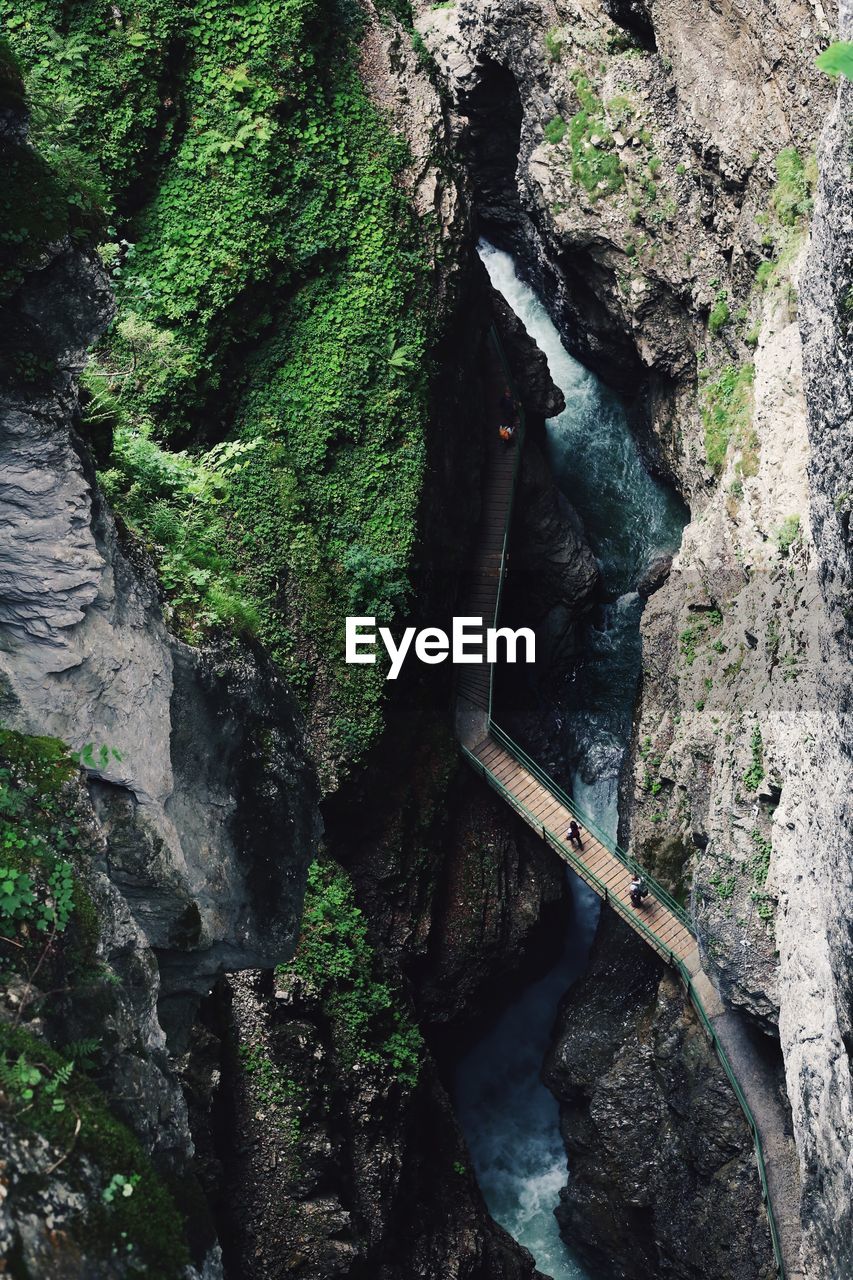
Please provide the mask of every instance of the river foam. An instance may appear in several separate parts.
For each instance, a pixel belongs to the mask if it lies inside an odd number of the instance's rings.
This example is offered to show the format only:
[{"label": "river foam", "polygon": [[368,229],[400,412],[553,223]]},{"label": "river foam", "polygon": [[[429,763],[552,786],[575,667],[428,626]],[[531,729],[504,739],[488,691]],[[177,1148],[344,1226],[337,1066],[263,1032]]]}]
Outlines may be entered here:
[{"label": "river foam", "polygon": [[[566,754],[578,760],[571,787],[579,806],[615,839],[618,822],[618,777],[630,729],[641,658],[639,627],[642,603],[634,588],[641,573],[656,556],[676,549],[686,514],[675,497],[646,471],[621,402],[564,349],[558,332],[533,290],[518,278],[511,256],[482,241],[478,250],[492,280],[546,356],[553,379],[566,395],[566,410],[547,424],[547,445],[556,482],[582,518],[591,545],[601,566],[605,597],[585,635],[584,656],[566,687],[557,713],[574,748]],[[455,1088],[457,1109],[486,1202],[493,1217],[533,1254],[540,1271],[556,1280],[597,1280],[561,1240],[553,1212],[568,1174],[557,1103],[538,1078],[561,997],[583,971],[601,908],[597,896],[568,871],[573,907],[562,955],[553,970],[525,990],[458,1065]]]}]

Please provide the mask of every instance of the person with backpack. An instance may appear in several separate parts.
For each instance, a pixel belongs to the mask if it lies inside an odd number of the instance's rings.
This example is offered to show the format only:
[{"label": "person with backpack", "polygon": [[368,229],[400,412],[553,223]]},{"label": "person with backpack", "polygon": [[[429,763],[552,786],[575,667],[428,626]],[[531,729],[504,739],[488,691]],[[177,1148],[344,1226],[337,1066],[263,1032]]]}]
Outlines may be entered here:
[{"label": "person with backpack", "polygon": [[576,820],[571,819],[565,838],[571,845],[576,846],[579,850],[583,850],[583,846],[580,829]]},{"label": "person with backpack", "polygon": [[638,908],[642,906],[643,900],[649,895],[649,890],[645,882],[637,871],[632,878],[629,891],[630,900],[633,907]]}]

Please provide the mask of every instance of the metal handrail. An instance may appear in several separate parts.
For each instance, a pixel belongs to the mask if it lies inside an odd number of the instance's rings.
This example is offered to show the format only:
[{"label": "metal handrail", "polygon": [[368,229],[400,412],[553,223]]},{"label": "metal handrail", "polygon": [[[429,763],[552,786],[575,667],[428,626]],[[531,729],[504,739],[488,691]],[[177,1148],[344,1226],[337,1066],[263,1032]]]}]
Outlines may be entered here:
[{"label": "metal handrail", "polygon": [[[785,1268],[781,1242],[772,1206],[762,1144],[755,1117],[738,1081],[722,1043],[712,1025],[687,967],[619,897],[610,894],[608,888],[552,829],[540,822],[533,814],[464,743],[460,743],[463,753],[484,778],[511,806],[604,900],[637,931],[646,936],[646,940],[659,955],[677,971],[734,1092],[752,1135],[764,1206],[768,1222],[778,1277],[785,1279]],[[681,905],[649,875],[631,855],[608,837],[573,801],[563,789],[508,735],[492,719],[494,664],[490,664],[487,731],[578,819],[629,871],[639,873],[650,885],[654,896],[695,936],[695,928]],[[519,417],[519,425],[511,488],[506,513],[493,625],[497,628],[505,573],[511,517],[520,466],[520,459],[525,430],[523,409],[516,395]],[[510,387],[513,383],[496,330],[492,325],[490,333]]]},{"label": "metal handrail", "polygon": [[685,927],[694,932],[687,914],[678,902],[625,850],[610,838],[525,751],[490,719],[489,729],[491,734],[569,810],[628,870],[641,876],[648,884],[655,898],[663,904]]},{"label": "metal handrail", "polygon": [[611,894],[604,882],[589,869],[585,863],[551,826],[540,821],[524,803],[518,799],[476,755],[465,744],[460,744],[465,755],[481,775],[542,838],[592,887],[598,890],[603,899],[642,933],[646,935],[646,939],[667,962],[673,965],[677,963],[671,948],[667,947],[644,921],[616,895]]},{"label": "metal handrail", "polygon": [[[686,965],[618,895],[611,894],[607,886],[575,853],[548,824],[541,822],[533,813],[464,743],[460,743],[463,754],[484,779],[558,854],[583,880],[599,893],[603,900],[631,925],[680,976],[694,1008],[729,1081],[745,1118],[752,1137],[764,1205],[767,1218],[778,1276],[784,1280],[785,1270],[781,1242],[771,1200],[762,1143],[755,1117],[736,1076],[724,1047],[712,1025]],[[554,784],[556,798],[563,800],[565,793]],[[537,775],[547,776],[537,769]],[[499,731],[501,739],[507,737]],[[570,811],[575,811],[570,801]]]},{"label": "metal handrail", "polygon": [[694,987],[691,975],[682,960],[675,958],[675,965],[685,986],[693,1006],[722,1066],[751,1131],[762,1193],[762,1198],[768,1223],[778,1276],[783,1280],[785,1276],[785,1267],[781,1241],[772,1204],[762,1143],[757,1123],[750,1105],[741,1087],[722,1042],[711,1024],[701,999]]}]

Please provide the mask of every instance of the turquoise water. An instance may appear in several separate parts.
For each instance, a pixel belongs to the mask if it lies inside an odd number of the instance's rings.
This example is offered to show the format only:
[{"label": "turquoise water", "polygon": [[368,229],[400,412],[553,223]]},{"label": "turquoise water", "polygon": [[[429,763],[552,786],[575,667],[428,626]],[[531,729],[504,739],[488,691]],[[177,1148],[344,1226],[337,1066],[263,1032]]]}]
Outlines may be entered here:
[{"label": "turquoise water", "polygon": [[[535,292],[517,277],[511,256],[481,241],[480,254],[492,280],[546,354],[551,374],[566,396],[565,412],[547,423],[547,447],[557,483],[581,517],[601,568],[604,598],[584,638],[584,655],[562,690],[557,717],[566,740],[566,756],[577,762],[571,785],[575,801],[615,839],[618,822],[618,774],[629,735],[641,660],[639,625],[641,601],[633,587],[650,561],[677,548],[687,513],[672,493],[647,473],[620,401],[592,374],[569,355]],[[550,973],[527,988],[459,1064],[456,1079],[457,1109],[486,1202],[493,1217],[534,1254],[538,1269],[555,1280],[596,1280],[561,1240],[553,1211],[568,1174],[556,1100],[538,1079],[560,998],[584,969],[600,911],[599,900],[568,871],[574,906],[562,956]]]}]

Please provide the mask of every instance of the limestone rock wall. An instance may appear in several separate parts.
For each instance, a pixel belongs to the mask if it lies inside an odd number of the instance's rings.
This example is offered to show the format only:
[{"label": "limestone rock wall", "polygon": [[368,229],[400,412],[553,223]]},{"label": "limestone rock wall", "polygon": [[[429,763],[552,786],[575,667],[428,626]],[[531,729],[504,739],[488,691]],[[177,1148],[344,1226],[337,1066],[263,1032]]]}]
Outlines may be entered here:
[{"label": "limestone rock wall", "polygon": [[[667,473],[690,504],[691,520],[669,577],[651,596],[643,619],[644,677],[625,796],[623,837],[658,876],[690,899],[705,957],[725,997],[781,1042],[802,1170],[808,1274],[835,1277],[848,1267],[849,1166],[840,1134],[850,1133],[850,934],[840,922],[850,911],[848,655],[850,556],[848,514],[850,216],[849,93],[843,85],[819,152],[820,186],[815,196],[812,153],[832,107],[833,87],[814,67],[814,57],[836,33],[832,7],[790,4],[769,11],[748,2],[729,10],[671,0],[642,4],[458,2],[446,10],[422,6],[418,25],[448,89],[482,227],[519,258],[575,354],[634,400],[634,420],[652,465]],[[801,212],[780,214],[780,175],[795,152]],[[815,198],[809,249],[807,206]]]},{"label": "limestone rock wall", "polygon": [[123,543],[96,487],[92,462],[77,432],[76,376],[83,365],[86,347],[109,319],[110,294],[100,269],[81,253],[61,246],[50,262],[24,282],[5,310],[7,324],[30,324],[57,371],[39,386],[9,379],[0,390],[0,497],[5,512],[0,538],[0,677],[4,719],[13,728],[59,738],[84,755],[95,802],[110,841],[109,864],[149,942],[180,970],[179,987],[203,990],[223,968],[275,960],[291,952],[297,933],[304,871],[317,830],[315,786],[301,746],[299,716],[289,693],[262,659],[228,650],[194,651],[170,634],[163,622],[154,580],[140,551]]},{"label": "limestone rock wall", "polygon": [[651,1275],[690,1279],[708,1276],[762,1280],[775,1274],[769,1231],[754,1170],[751,1134],[716,1056],[698,1022],[686,1012],[680,985],[634,933],[615,916],[603,914],[589,969],[562,1002],[543,1077],[558,1099],[571,1176],[556,1212],[563,1233],[588,1261],[594,1274],[639,1280]]}]

